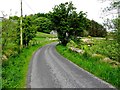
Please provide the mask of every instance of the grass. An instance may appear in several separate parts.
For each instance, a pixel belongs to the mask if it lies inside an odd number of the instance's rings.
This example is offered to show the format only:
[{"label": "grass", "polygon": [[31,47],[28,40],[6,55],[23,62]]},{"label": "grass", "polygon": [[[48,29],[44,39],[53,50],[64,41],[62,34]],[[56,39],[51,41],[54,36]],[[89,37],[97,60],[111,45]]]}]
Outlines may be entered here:
[{"label": "grass", "polygon": [[85,54],[81,55],[78,53],[74,52],[70,50],[66,47],[61,45],[57,45],[57,46],[56,48],[58,52],[69,60],[76,64],[80,67],[90,72],[96,76],[104,80],[109,83],[110,83],[114,86],[118,88],[120,87],[120,78],[119,80],[120,76],[120,67],[114,68],[116,67],[113,67],[109,64],[108,63],[100,62],[100,58],[96,57],[92,57],[87,53],[83,53]]},{"label": "grass", "polygon": [[87,52],[96,53],[97,54],[101,54],[107,57],[109,57],[109,58],[117,61],[118,60],[117,53],[117,45],[116,41],[112,40],[108,40],[102,39],[101,40],[93,39],[92,41],[94,45],[90,46],[91,47],[86,46],[86,48],[85,45],[81,45],[81,47],[85,47],[85,48],[83,49],[87,49]]},{"label": "grass", "polygon": [[51,37],[52,38],[57,38],[57,36],[53,35],[40,32],[37,32],[36,37],[32,40],[35,41],[37,43],[41,43],[45,41],[49,41]]},{"label": "grass", "polygon": [[[80,39],[79,45],[73,42],[71,43],[70,43],[69,47],[72,43],[73,45],[72,46],[76,47],[85,51],[91,54],[100,54],[104,56],[104,57],[108,57],[113,60],[118,61],[119,61],[118,54],[118,44],[115,40],[111,39],[113,40],[106,40],[105,38],[93,37],[89,38],[83,37],[81,41]],[[88,41],[83,41],[86,39],[88,39]]]},{"label": "grass", "polygon": [[[52,35],[40,32],[37,32],[36,37],[36,38],[40,38],[38,37],[43,38],[56,38],[56,35]],[[39,35],[40,35],[40,36],[39,37]]]},{"label": "grass", "polygon": [[[53,42],[54,41],[46,40],[47,39],[42,37],[42,39],[41,36],[43,36],[44,33],[40,33],[36,35],[39,36],[39,40],[41,40],[43,41],[38,43],[38,44],[31,46],[28,47],[23,49],[21,53],[18,55],[10,57],[8,60],[3,62],[2,67],[2,87],[5,88],[26,88],[26,81],[28,70],[29,63],[31,59],[34,52],[39,48],[49,43]],[[53,37],[52,35],[51,37]],[[50,35],[49,36],[50,38]]]}]

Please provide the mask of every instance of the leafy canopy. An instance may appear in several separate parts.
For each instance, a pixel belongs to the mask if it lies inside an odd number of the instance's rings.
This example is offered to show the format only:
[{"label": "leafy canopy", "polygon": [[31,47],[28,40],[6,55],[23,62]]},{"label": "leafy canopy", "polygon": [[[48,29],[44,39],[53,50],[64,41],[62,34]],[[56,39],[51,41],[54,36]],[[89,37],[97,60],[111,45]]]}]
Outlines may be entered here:
[{"label": "leafy canopy", "polygon": [[80,36],[82,31],[86,28],[85,27],[86,14],[81,11],[79,14],[75,11],[77,9],[73,6],[72,2],[67,2],[66,3],[62,3],[59,5],[57,5],[53,8],[53,12],[50,12],[51,20],[55,30],[56,30],[58,34],[58,38],[61,42],[62,45],[66,45],[70,40],[71,39],[76,40],[78,35],[79,36]]},{"label": "leafy canopy", "polygon": [[[23,24],[22,25],[23,31],[22,35],[23,33],[23,44],[24,46],[28,46],[28,45],[30,41],[31,40],[35,37],[36,31],[36,27],[33,21],[32,22],[32,18],[30,16],[27,16],[23,17]],[[17,32],[18,32],[17,39],[18,45],[20,42],[20,27],[18,27]],[[19,24],[18,26],[20,26]],[[20,21],[19,20],[19,22],[20,22]]]},{"label": "leafy canopy", "polygon": [[46,33],[50,33],[51,29],[51,24],[52,24],[50,20],[48,18],[44,17],[39,17],[34,20],[35,24],[36,28],[37,26],[37,31]]}]

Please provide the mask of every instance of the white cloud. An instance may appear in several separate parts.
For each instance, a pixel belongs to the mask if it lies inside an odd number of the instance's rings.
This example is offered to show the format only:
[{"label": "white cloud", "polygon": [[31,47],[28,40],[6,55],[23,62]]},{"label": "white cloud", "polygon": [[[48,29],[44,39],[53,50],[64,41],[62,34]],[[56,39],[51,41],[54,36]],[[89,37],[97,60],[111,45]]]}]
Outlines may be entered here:
[{"label": "white cloud", "polygon": [[[88,12],[87,14],[89,19],[93,19],[101,23],[104,21],[100,18],[102,11],[101,13],[101,8],[103,8],[107,6],[108,6],[108,2],[106,3],[101,3],[97,1],[99,0],[23,0],[23,12],[24,16],[25,14],[29,15],[29,14],[41,12],[41,13],[45,13],[51,11],[55,4],[56,5],[57,5],[61,3],[72,1],[75,6],[76,7],[78,12],[81,11]],[[0,0],[0,11],[3,11],[7,14],[9,15],[10,13],[10,9],[12,9],[12,15],[15,15],[16,10],[18,12],[17,15],[20,16],[20,0]],[[0,12],[0,16],[2,16],[1,12]]]}]

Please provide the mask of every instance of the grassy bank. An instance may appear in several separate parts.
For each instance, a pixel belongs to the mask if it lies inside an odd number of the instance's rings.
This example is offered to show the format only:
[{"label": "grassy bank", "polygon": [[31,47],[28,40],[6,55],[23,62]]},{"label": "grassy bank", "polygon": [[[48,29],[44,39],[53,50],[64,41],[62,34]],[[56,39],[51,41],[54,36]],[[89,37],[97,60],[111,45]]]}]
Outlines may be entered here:
[{"label": "grassy bank", "polygon": [[120,78],[119,80],[120,76],[120,72],[119,70],[120,68],[116,67],[112,67],[111,65],[107,63],[101,62],[99,57],[93,57],[86,53],[85,53],[82,55],[81,55],[78,53],[74,52],[70,50],[66,47],[61,45],[57,45],[57,46],[56,48],[59,53],[74,63],[86,70],[90,72],[96,76],[110,83],[114,86],[118,88],[119,86],[120,88]]},{"label": "grassy bank", "polygon": [[[53,42],[51,39],[51,41],[48,39],[45,38],[49,35],[47,34],[41,33],[37,33],[37,36],[34,38],[37,38],[38,40],[37,39],[38,43],[36,45],[30,46],[26,48],[24,48],[20,54],[13,57],[13,56],[11,57],[7,60],[3,62],[2,67],[2,87],[5,88],[25,88],[26,86],[26,81],[28,70],[29,63],[32,57],[33,53],[41,47],[49,43]],[[41,36],[45,36],[44,38]],[[52,35],[51,37],[53,37]],[[39,36],[39,39],[38,38]]]},{"label": "grassy bank", "polygon": [[[89,38],[88,44],[87,44],[84,42],[82,42],[79,48],[84,50],[88,52],[89,53],[95,54],[94,53],[103,55],[110,58],[111,59],[117,61],[119,60],[117,56],[119,55],[117,55],[118,53],[117,52],[118,46],[117,42],[114,40],[107,40],[104,38]],[[89,42],[90,44],[94,44],[89,46],[88,46]]]}]

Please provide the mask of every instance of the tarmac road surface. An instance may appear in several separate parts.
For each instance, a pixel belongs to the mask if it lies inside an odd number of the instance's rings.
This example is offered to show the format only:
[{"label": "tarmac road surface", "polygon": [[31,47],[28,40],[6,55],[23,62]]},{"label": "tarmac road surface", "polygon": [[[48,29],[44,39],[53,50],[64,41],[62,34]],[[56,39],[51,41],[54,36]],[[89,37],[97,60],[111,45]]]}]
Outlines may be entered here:
[{"label": "tarmac road surface", "polygon": [[51,43],[53,44],[49,44],[41,48],[34,54],[29,66],[29,68],[27,80],[27,88],[107,88],[105,89],[109,88],[108,90],[111,88],[115,88],[113,86],[98,78],[81,68],[69,61],[63,57],[56,51],[55,47],[57,43]]}]

